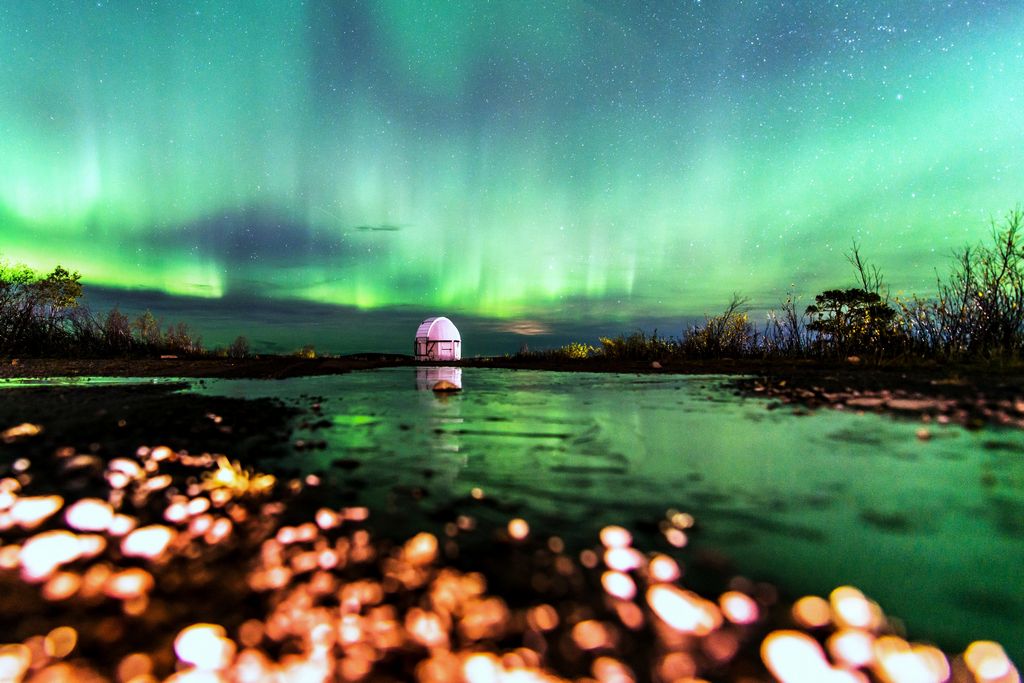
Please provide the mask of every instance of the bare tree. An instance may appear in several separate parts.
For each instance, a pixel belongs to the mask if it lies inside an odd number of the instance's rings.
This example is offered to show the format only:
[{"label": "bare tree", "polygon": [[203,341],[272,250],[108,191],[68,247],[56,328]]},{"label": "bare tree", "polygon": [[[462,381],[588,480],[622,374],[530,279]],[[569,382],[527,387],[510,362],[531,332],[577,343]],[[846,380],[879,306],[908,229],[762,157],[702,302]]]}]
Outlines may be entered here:
[{"label": "bare tree", "polygon": [[[861,257],[859,244],[854,240],[850,251],[845,254],[847,261],[853,266],[862,289],[868,292],[878,294],[883,300],[888,301],[889,297],[888,287],[884,283],[884,279],[881,271],[876,264],[869,264]],[[881,291],[885,290],[884,297]]]}]

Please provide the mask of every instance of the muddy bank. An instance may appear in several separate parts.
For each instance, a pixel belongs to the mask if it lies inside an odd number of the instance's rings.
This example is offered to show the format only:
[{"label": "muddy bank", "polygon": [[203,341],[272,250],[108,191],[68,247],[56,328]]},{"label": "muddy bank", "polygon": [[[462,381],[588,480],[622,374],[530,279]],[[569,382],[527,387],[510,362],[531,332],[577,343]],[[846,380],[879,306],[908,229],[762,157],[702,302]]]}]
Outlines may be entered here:
[{"label": "muddy bank", "polygon": [[541,359],[521,359],[513,357],[492,357],[470,358],[455,362],[426,363],[415,361],[412,356],[387,354],[360,354],[340,357],[306,359],[289,356],[266,356],[244,359],[202,358],[134,359],[10,359],[0,362],[0,379],[22,378],[74,377],[78,376],[268,379],[337,374],[366,369],[421,365],[432,365],[574,372],[705,374],[764,374],[773,368],[800,369],[803,364],[788,364],[781,366],[757,362],[723,360],[713,361],[689,361],[685,363],[666,363],[659,367],[643,361],[606,361],[598,359],[552,361]]},{"label": "muddy bank", "polygon": [[[1024,376],[983,372],[948,372],[932,371],[914,372],[834,368],[784,372],[775,371],[752,377],[736,378],[733,383],[744,395],[769,398],[768,409],[788,408],[803,411],[824,408],[883,413],[903,418],[919,420],[923,423],[956,424],[973,429],[989,425],[1024,429]],[[926,429],[918,435],[928,439]]]},{"label": "muddy bank", "polygon": [[43,358],[9,359],[0,363],[0,378],[33,378],[90,376],[123,377],[220,378],[274,379],[291,377],[339,374],[352,371],[412,364],[412,357],[383,354],[365,354],[353,356],[307,359],[288,356],[271,356],[243,359],[206,358],[124,359],[47,359]]},{"label": "muddy bank", "polygon": [[229,453],[242,460],[271,459],[287,452],[292,420],[300,411],[271,399],[244,400],[232,398],[202,397],[179,392],[187,384],[139,385],[80,387],[33,387],[5,389],[0,394],[0,423],[4,428],[23,423],[42,425],[43,432],[30,439],[20,439],[7,443],[0,442],[0,458],[49,456],[57,450],[68,447],[104,458],[130,455],[141,445],[161,445],[198,452]]}]

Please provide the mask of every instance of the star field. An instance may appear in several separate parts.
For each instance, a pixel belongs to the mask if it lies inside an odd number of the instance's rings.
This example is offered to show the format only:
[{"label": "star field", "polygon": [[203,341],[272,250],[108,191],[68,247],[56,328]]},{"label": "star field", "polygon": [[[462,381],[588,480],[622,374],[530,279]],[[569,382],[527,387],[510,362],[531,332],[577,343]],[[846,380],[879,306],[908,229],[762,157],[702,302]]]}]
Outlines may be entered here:
[{"label": "star field", "polygon": [[736,289],[770,307],[792,286],[806,294],[850,280],[842,253],[855,238],[898,290],[927,293],[953,248],[984,238],[987,221],[1024,200],[1023,6],[1015,0],[927,2],[689,0],[678,2],[344,2],[183,1],[111,2],[12,2],[0,4],[0,251],[5,259],[47,269],[60,262],[101,286],[217,298],[240,292],[272,300],[316,301],[368,309],[415,305],[501,319],[587,317],[626,321],[642,316],[696,314],[720,307]]}]

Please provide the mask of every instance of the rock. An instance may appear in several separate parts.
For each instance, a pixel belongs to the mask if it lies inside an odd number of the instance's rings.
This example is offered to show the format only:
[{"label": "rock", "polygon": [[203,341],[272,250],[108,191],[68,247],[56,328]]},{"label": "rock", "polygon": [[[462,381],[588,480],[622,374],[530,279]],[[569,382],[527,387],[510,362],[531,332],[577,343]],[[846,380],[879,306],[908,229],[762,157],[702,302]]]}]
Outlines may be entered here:
[{"label": "rock", "polygon": [[441,380],[433,385],[432,390],[435,392],[444,393],[461,391],[461,387],[447,380]]},{"label": "rock", "polygon": [[885,399],[878,397],[857,397],[846,400],[846,405],[853,408],[876,408],[880,407],[885,403]]},{"label": "rock", "polygon": [[659,369],[663,368],[661,363],[657,361],[653,361],[651,364],[651,368],[654,369]]},{"label": "rock", "polygon": [[888,405],[889,409],[900,411],[919,412],[938,408],[937,401],[926,399],[920,399],[902,398],[900,399],[893,399],[889,400]]}]

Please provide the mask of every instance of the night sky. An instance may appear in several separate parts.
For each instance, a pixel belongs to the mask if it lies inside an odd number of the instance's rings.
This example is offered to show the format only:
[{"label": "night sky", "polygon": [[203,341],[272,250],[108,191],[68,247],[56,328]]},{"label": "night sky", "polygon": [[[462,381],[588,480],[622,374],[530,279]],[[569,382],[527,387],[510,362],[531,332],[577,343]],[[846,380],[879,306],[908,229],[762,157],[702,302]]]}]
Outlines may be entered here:
[{"label": "night sky", "polygon": [[[358,322],[379,321],[375,348],[406,351],[420,314],[460,316],[516,348],[529,331],[563,335],[586,324],[613,332],[719,309],[737,289],[761,309],[776,304],[791,286],[807,297],[824,287],[853,284],[843,254],[854,238],[887,275],[894,291],[927,293],[954,248],[984,238],[988,222],[1024,199],[1024,6],[1019,0],[889,1],[681,0],[677,2],[447,2],[119,1],[61,2],[0,2],[0,256],[43,270],[60,263],[82,272],[97,302],[191,313],[213,342],[237,329],[284,348],[304,310],[318,318],[303,339],[344,351],[369,344],[351,340]],[[494,351],[466,340],[466,353]]]}]

